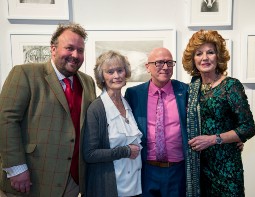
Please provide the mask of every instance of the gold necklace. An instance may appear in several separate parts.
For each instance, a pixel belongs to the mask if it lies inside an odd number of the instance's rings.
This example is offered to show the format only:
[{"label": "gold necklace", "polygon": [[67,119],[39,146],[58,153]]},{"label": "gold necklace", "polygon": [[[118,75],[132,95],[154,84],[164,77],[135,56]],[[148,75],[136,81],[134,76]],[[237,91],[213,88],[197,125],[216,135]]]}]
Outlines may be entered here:
[{"label": "gold necklace", "polygon": [[208,83],[202,83],[201,86],[201,92],[202,90],[204,94],[205,94],[212,89],[213,84],[217,81],[218,81],[219,77],[220,79],[220,74],[218,74],[214,80],[212,82]]},{"label": "gold necklace", "polygon": [[210,89],[211,91],[211,83],[204,83],[206,84],[202,84],[201,87],[201,91],[205,92],[203,93],[206,94],[206,91],[207,93]]}]

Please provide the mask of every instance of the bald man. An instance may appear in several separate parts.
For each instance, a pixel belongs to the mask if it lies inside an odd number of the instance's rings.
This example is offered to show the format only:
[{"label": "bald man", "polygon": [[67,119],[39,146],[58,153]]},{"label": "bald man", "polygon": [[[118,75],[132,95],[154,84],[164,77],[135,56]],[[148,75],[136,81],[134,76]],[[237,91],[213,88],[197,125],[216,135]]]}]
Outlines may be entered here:
[{"label": "bald man", "polygon": [[[143,132],[142,145],[143,146],[142,153],[143,168],[142,175],[143,196],[150,197],[170,197],[186,197],[186,191],[185,157],[185,150],[187,146],[186,115],[187,93],[188,85],[176,80],[171,80],[173,69],[176,63],[173,59],[171,52],[165,48],[154,48],[148,56],[148,60],[145,65],[147,70],[150,74],[151,78],[149,81],[137,86],[131,87],[126,90],[125,96],[131,107],[139,128]],[[163,138],[158,137],[158,124],[157,111],[159,100],[163,109],[161,123],[161,130],[163,127]],[[163,149],[164,157],[161,157]]]}]

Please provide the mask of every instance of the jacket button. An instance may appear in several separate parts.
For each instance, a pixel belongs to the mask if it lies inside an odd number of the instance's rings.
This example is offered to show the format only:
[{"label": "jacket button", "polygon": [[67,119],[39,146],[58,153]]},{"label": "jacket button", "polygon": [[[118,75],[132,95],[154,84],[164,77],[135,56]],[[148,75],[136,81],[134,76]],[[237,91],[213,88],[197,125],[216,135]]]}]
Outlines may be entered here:
[{"label": "jacket button", "polygon": [[74,142],[74,139],[71,139],[70,142]]},{"label": "jacket button", "polygon": [[70,160],[73,158],[69,157],[66,159]]}]

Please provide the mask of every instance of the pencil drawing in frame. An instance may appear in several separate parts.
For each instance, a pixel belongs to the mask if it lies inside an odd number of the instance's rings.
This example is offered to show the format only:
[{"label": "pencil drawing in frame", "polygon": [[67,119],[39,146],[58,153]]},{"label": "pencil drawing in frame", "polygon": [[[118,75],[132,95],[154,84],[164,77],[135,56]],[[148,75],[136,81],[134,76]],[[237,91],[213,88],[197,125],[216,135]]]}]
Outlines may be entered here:
[{"label": "pencil drawing in frame", "polygon": [[69,20],[69,0],[8,0],[8,19],[20,19],[39,20]]},{"label": "pencil drawing in frame", "polygon": [[194,27],[209,26],[207,27],[216,26],[231,26],[232,24],[232,0],[188,0],[188,26],[190,27]]},{"label": "pencil drawing in frame", "polygon": [[29,63],[36,63],[45,62],[49,60],[51,56],[50,48],[50,44],[51,34],[31,34],[15,33],[11,33],[10,35],[11,51],[12,66],[20,64]]},{"label": "pencil drawing in frame", "polygon": [[248,31],[243,35],[242,42],[242,72],[243,70],[242,79],[243,79],[242,82],[245,83],[255,83],[255,43],[255,31],[253,32],[254,31],[250,32]]},{"label": "pencil drawing in frame", "polygon": [[233,65],[232,65],[233,63],[232,58],[233,60],[232,53],[232,40],[228,38],[225,38],[226,43],[226,47],[229,52],[230,58],[230,59],[227,64],[227,76],[233,77],[231,76],[233,76],[232,69]]},{"label": "pencil drawing in frame", "polygon": [[[97,57],[104,52],[110,50],[114,50],[119,52],[123,55],[127,57],[131,65],[131,77],[128,81],[126,86],[123,89],[123,93],[129,86],[137,85],[150,79],[150,75],[147,71],[145,66],[149,52],[153,49],[159,47],[165,47],[169,49],[172,53],[174,61],[176,58],[176,31],[173,29],[168,29],[164,30],[88,30],[88,39],[85,46],[86,56],[85,68],[86,72],[92,76],[94,76],[94,72],[93,70]],[[174,67],[173,76],[172,78],[176,78],[176,67]],[[101,91],[97,90],[97,94]]]}]

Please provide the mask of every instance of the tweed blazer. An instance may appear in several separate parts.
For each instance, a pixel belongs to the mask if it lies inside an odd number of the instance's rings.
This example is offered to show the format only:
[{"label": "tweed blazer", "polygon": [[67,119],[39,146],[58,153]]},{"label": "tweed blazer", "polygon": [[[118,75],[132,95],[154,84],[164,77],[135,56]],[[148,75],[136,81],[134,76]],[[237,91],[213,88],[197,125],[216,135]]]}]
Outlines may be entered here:
[{"label": "tweed blazer", "polygon": [[[64,92],[55,72],[50,62],[38,64],[27,64],[15,66],[11,71],[4,84],[0,96],[0,187],[2,191],[22,195],[11,188],[9,179],[6,178],[6,173],[1,169],[23,164],[27,164],[29,169],[32,184],[29,196],[40,197],[52,196],[59,197],[63,194],[69,174],[75,139],[75,131],[68,105]],[[89,105],[95,98],[95,85],[93,80],[90,76],[78,71],[77,75],[83,88],[80,125],[82,131],[86,111]],[[80,190],[82,194],[85,191],[84,184],[85,163],[81,156],[79,163],[80,183]],[[83,133],[81,132],[80,138],[83,139]]]}]

